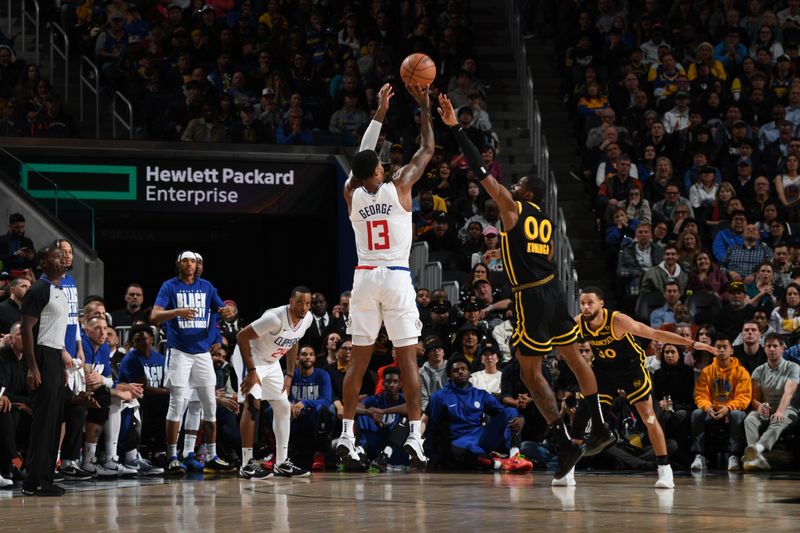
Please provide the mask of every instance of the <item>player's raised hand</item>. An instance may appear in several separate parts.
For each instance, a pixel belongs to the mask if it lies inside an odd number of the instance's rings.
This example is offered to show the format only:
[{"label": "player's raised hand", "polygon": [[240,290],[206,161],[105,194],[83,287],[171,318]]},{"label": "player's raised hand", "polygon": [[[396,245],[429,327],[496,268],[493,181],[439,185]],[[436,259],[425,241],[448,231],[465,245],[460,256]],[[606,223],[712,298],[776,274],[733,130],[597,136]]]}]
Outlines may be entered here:
[{"label": "player's raised hand", "polygon": [[458,121],[454,110],[452,104],[447,96],[443,93],[439,95],[439,107],[437,110],[444,123],[448,126],[454,126],[458,124]]},{"label": "player's raised hand", "polygon": [[706,343],[700,342],[695,342],[693,345],[693,350],[705,351],[713,353],[715,355],[719,355],[719,350],[712,346]]},{"label": "player's raised hand", "polygon": [[423,87],[416,83],[406,85],[407,90],[422,109],[430,109],[430,100],[428,92],[428,87]]},{"label": "player's raised hand", "polygon": [[385,113],[389,106],[390,99],[394,96],[392,84],[386,83],[380,88],[378,95],[378,109],[383,111]]}]

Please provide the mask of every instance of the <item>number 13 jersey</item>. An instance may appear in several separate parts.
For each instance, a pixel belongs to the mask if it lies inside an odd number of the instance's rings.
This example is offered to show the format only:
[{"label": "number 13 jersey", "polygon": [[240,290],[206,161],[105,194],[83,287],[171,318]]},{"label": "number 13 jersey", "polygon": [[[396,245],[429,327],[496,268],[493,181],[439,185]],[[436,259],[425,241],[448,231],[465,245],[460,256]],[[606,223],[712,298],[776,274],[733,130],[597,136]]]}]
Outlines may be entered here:
[{"label": "number 13 jersey", "polygon": [[549,258],[552,242],[553,227],[551,222],[536,204],[529,202],[517,202],[519,216],[516,225],[510,230],[501,232],[500,239],[504,268],[513,287],[538,282],[554,274],[555,270],[555,265]]},{"label": "number 13 jersey", "polygon": [[371,194],[363,187],[356,189],[352,196],[350,218],[354,232],[359,265],[384,267],[391,266],[408,267],[413,231],[412,214],[402,206],[394,183],[389,182],[380,186],[375,194]]}]

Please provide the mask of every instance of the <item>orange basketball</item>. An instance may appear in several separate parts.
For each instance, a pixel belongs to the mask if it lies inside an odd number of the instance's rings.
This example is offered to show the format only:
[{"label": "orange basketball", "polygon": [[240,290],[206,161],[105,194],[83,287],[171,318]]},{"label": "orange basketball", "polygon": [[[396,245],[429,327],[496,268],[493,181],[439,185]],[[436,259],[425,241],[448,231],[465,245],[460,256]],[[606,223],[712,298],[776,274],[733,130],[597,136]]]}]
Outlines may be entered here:
[{"label": "orange basketball", "polygon": [[419,53],[415,53],[406,57],[403,61],[400,68],[400,74],[401,78],[405,84],[416,83],[424,87],[428,86],[432,83],[436,76],[436,68],[435,64],[431,58],[425,54]]}]

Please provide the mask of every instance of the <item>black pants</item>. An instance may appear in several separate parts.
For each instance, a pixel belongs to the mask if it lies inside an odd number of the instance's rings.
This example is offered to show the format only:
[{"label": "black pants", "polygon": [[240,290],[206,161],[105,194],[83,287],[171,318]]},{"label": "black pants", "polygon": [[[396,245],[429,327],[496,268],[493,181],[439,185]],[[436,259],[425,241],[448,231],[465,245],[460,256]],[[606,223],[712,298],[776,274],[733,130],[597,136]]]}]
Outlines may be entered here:
[{"label": "black pants", "polygon": [[19,417],[19,410],[13,409],[8,412],[0,412],[0,475],[6,475],[10,473],[11,460],[18,455],[16,440],[16,429]]},{"label": "black pants", "polygon": [[70,460],[79,461],[83,444],[84,428],[86,420],[87,408],[83,406],[72,403],[73,393],[67,389],[65,393],[67,397],[63,415],[63,419],[65,426],[65,433],[61,448],[61,454],[62,460]]},{"label": "black pants", "polygon": [[151,454],[154,453],[164,452],[166,448],[165,422],[169,405],[169,395],[145,395],[139,400],[141,408],[142,427],[141,428],[141,442]]},{"label": "black pants", "polygon": [[33,392],[33,418],[31,428],[30,444],[27,456],[26,466],[28,473],[24,486],[31,489],[52,484],[56,462],[64,404],[64,366],[60,350],[43,346],[35,346],[34,353],[41,377],[41,386]]}]

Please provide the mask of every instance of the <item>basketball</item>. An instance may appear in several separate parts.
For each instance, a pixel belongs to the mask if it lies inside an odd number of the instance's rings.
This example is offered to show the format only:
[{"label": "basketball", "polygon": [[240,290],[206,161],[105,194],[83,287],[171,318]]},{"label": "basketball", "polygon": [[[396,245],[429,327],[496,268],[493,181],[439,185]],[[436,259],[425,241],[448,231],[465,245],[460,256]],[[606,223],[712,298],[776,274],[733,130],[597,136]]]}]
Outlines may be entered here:
[{"label": "basketball", "polygon": [[435,64],[431,58],[425,54],[419,53],[415,53],[406,57],[403,61],[400,68],[400,74],[401,78],[406,85],[413,83],[417,83],[423,87],[427,87],[432,83],[436,76],[436,68]]}]

